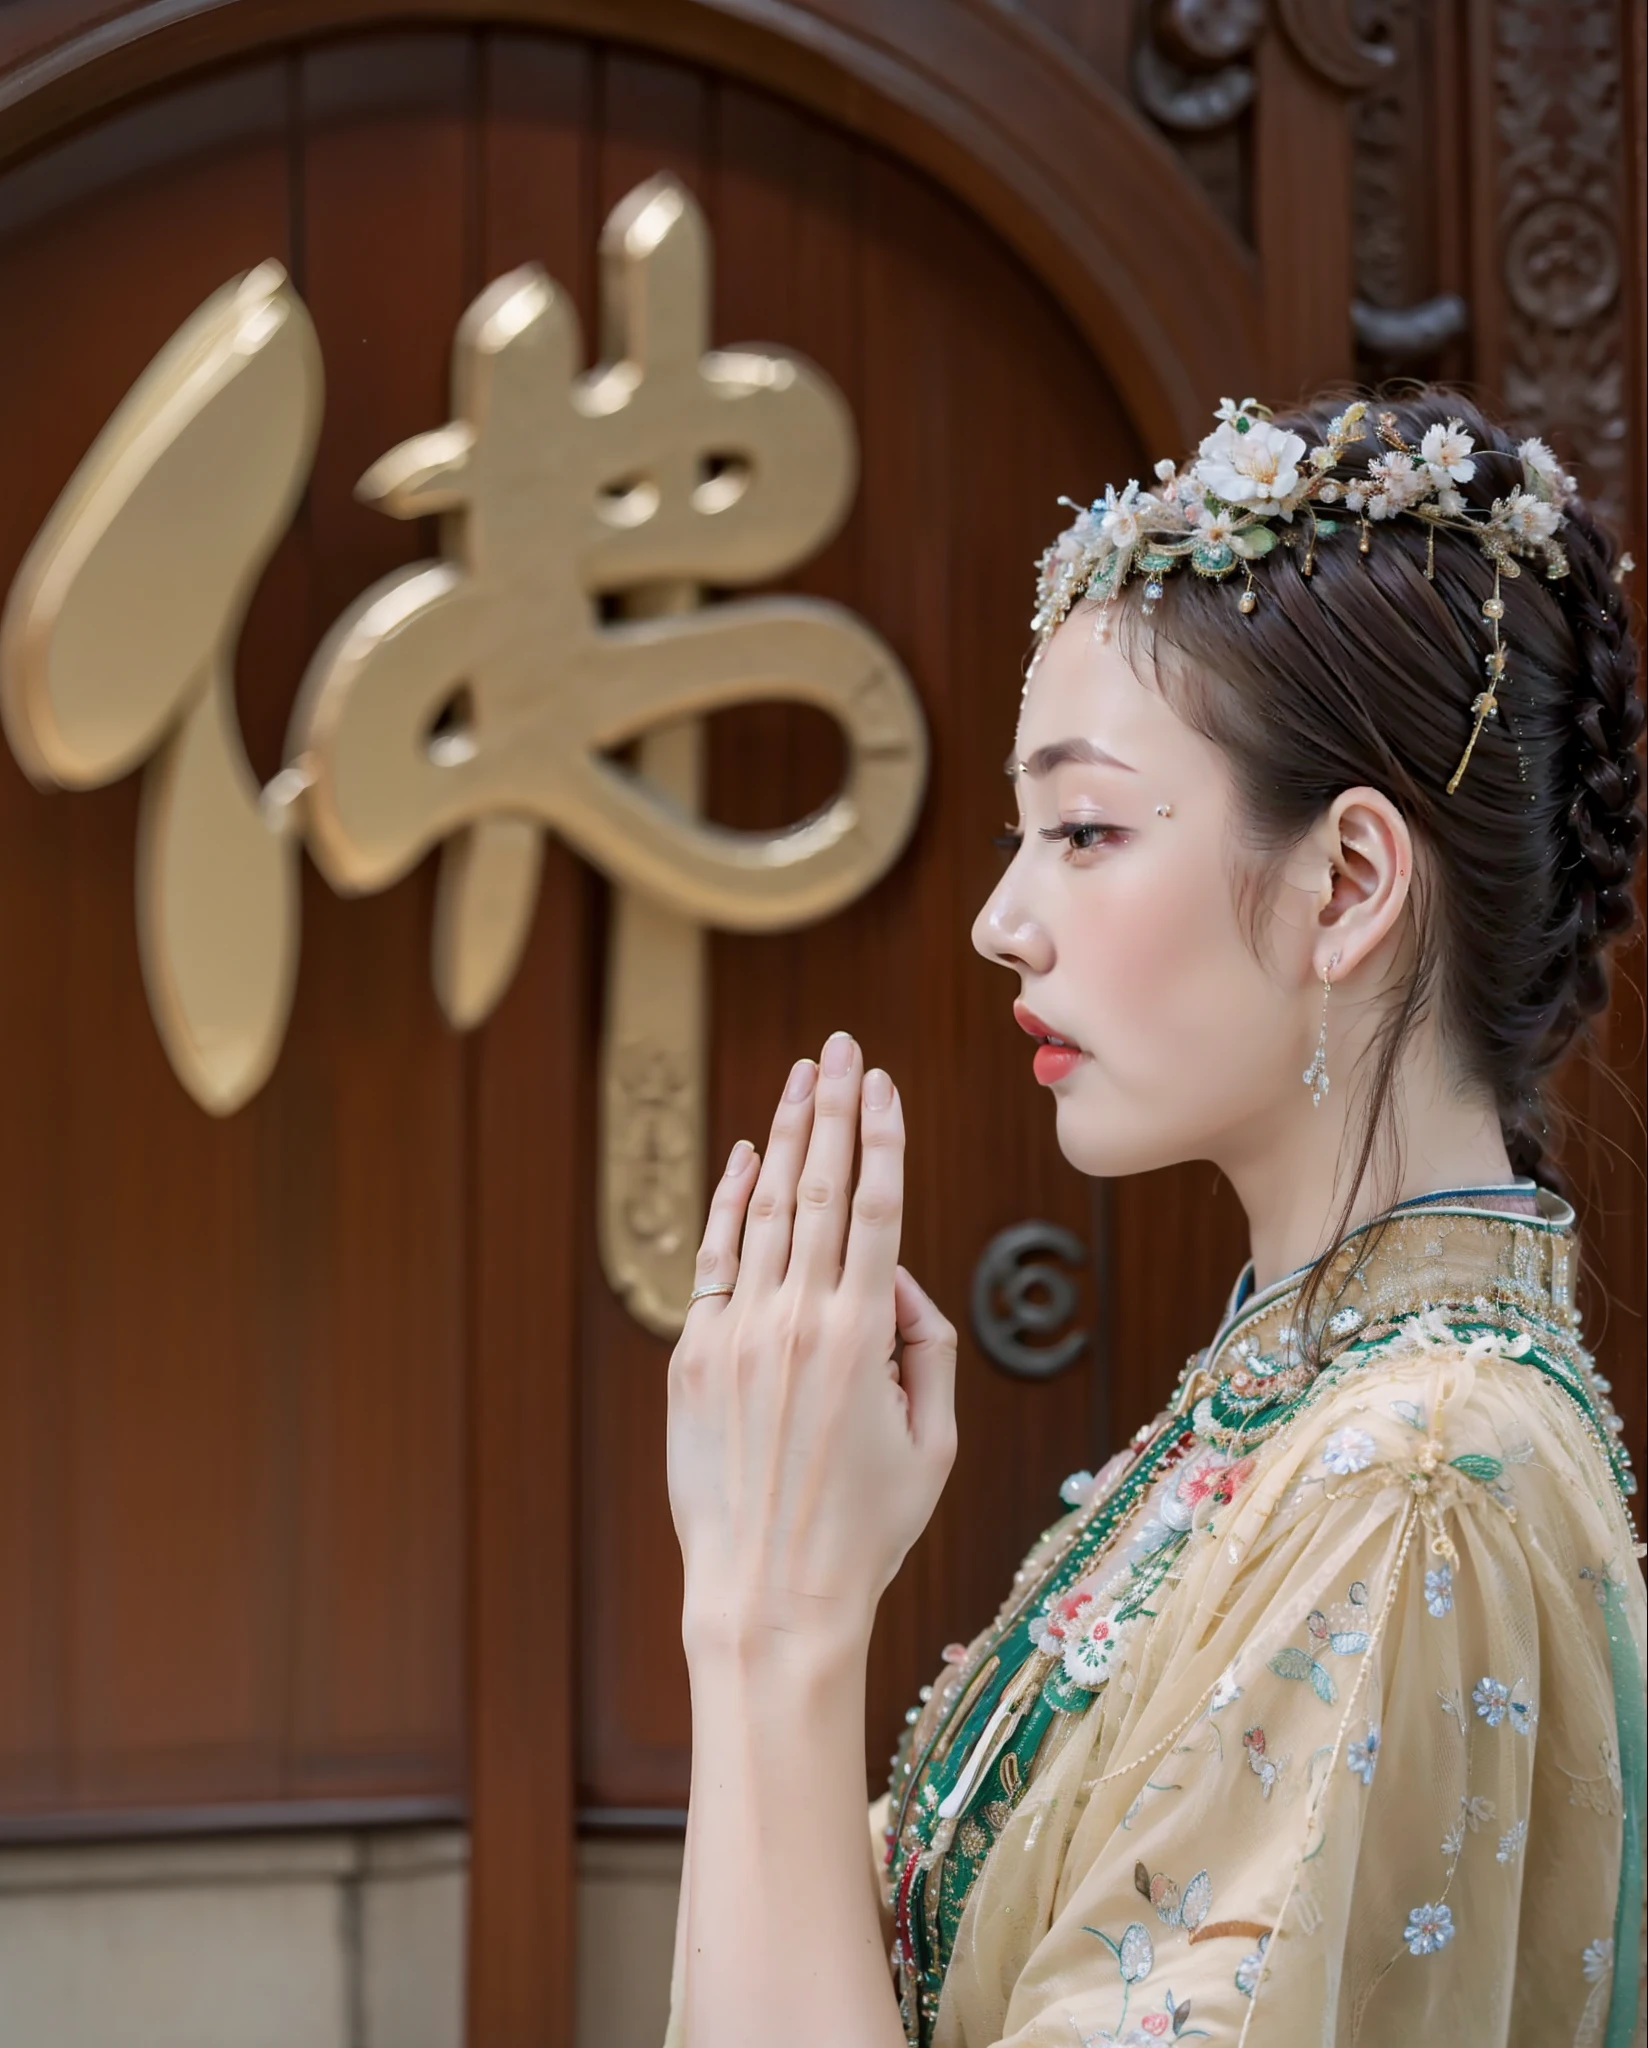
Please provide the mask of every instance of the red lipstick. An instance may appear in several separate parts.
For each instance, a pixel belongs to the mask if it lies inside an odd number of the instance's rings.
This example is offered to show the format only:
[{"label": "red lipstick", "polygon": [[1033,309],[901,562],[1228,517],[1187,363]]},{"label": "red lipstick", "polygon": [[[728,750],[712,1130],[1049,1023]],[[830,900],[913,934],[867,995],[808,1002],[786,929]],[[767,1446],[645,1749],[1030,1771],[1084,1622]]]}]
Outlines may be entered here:
[{"label": "red lipstick", "polygon": [[1033,1059],[1033,1071],[1039,1083],[1050,1086],[1065,1078],[1074,1071],[1084,1056],[1081,1047],[1057,1033],[1020,1000],[1013,1007],[1014,1018],[1025,1032],[1040,1041]]}]

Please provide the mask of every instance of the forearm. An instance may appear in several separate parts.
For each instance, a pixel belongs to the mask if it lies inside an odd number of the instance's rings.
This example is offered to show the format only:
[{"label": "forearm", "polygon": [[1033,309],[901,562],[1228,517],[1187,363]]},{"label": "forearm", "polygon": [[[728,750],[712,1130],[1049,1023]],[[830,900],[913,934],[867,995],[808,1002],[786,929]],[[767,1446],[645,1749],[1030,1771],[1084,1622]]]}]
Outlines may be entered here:
[{"label": "forearm", "polygon": [[686,1957],[690,1909],[693,1831],[690,1799],[683,1847],[682,1869],[671,1970],[670,2021],[662,2048],[686,2048],[685,2021]]},{"label": "forearm", "polygon": [[873,1888],[865,1882],[864,1654],[768,1656],[757,1668],[748,1657],[727,1649],[694,1661],[691,1889],[686,1913],[686,2040],[726,2048],[764,2048],[781,2039],[788,2048],[902,2048],[903,2039]]}]

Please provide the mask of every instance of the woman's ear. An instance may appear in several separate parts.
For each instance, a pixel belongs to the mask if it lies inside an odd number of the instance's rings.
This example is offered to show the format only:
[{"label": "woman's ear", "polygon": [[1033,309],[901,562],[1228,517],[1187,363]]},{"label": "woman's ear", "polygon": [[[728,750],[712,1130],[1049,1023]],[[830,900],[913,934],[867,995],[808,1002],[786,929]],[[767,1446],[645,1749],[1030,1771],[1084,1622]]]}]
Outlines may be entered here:
[{"label": "woman's ear", "polygon": [[1326,973],[1332,956],[1338,955],[1337,975],[1350,975],[1397,933],[1413,880],[1413,843],[1407,824],[1394,803],[1379,790],[1363,786],[1343,791],[1332,803],[1312,837],[1326,860],[1315,907],[1316,937],[1313,949],[1315,972]]}]

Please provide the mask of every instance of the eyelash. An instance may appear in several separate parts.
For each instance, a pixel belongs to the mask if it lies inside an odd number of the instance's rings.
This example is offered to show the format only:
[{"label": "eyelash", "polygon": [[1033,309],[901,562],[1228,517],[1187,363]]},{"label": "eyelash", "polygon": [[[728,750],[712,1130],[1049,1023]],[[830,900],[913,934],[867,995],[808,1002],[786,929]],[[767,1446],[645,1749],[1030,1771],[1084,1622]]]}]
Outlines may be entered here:
[{"label": "eyelash", "polygon": [[[1067,859],[1109,842],[1120,834],[1120,827],[1089,820],[1079,820],[1039,829],[1037,837],[1052,842],[1064,841],[1067,848],[1063,857]],[[1023,831],[1010,827],[994,837],[993,843],[998,850],[1010,857],[1017,853],[1023,842]],[[1095,835],[1091,840],[1078,844],[1075,836],[1079,833]]]}]

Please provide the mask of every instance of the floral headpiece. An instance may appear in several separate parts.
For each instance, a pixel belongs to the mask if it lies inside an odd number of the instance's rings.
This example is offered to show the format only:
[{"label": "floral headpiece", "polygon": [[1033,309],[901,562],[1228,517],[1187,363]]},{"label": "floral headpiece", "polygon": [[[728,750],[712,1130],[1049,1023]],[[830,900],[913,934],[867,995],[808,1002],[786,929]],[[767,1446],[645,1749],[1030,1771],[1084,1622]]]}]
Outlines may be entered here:
[{"label": "floral headpiece", "polygon": [[1371,523],[1399,517],[1417,518],[1429,528],[1425,575],[1433,577],[1436,528],[1470,532],[1494,569],[1494,589],[1481,608],[1493,641],[1484,662],[1488,685],[1473,701],[1474,726],[1447,793],[1456,791],[1486,720],[1495,715],[1508,661],[1500,639],[1501,578],[1520,575],[1519,558],[1538,560],[1551,580],[1568,574],[1568,559],[1557,537],[1565,522],[1563,503],[1576,487],[1544,442],[1530,437],[1519,445],[1523,485],[1484,511],[1468,505],[1458,488],[1474,476],[1474,439],[1457,418],[1429,426],[1416,447],[1403,439],[1394,413],[1379,413],[1375,430],[1385,449],[1349,477],[1340,472],[1346,448],[1369,439],[1366,403],[1355,402],[1331,421],[1322,444],[1310,449],[1299,434],[1273,424],[1267,407],[1224,399],[1217,410],[1218,426],[1200,442],[1196,459],[1181,471],[1170,459],[1156,464],[1157,488],[1145,492],[1136,480],[1083,508],[1061,498],[1078,515],[1040,559],[1034,630],[1038,654],[1075,604],[1086,597],[1107,605],[1132,575],[1144,576],[1143,609],[1147,615],[1162,595],[1162,576],[1186,563],[1203,578],[1222,579],[1244,571],[1239,610],[1250,615],[1259,603],[1251,566],[1284,539],[1303,547],[1302,574],[1312,575],[1317,544],[1354,522],[1361,554],[1369,553]]}]

